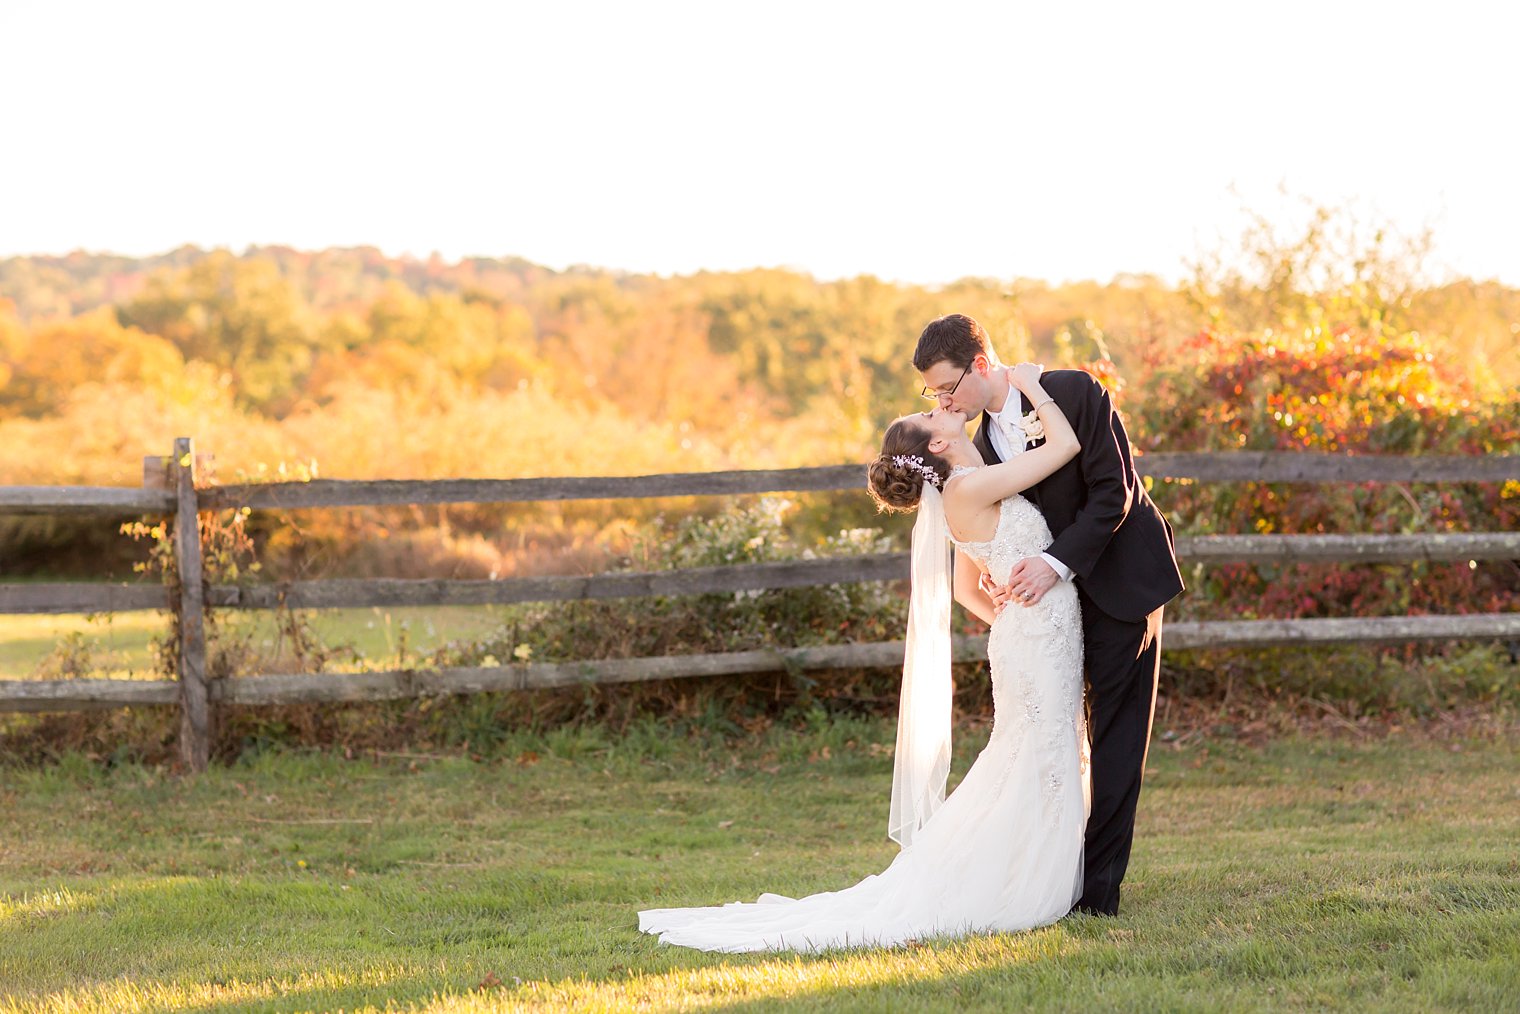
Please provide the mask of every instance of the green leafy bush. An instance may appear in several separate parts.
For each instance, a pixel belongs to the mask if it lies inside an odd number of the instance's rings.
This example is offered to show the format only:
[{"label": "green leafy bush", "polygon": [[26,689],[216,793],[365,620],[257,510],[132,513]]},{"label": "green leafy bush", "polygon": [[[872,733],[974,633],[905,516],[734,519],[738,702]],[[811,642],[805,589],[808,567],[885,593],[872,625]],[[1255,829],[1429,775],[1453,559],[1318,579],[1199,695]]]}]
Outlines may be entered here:
[{"label": "green leafy bush", "polygon": [[[901,639],[906,619],[906,601],[901,588],[882,581],[784,589],[539,604],[509,609],[497,633],[474,643],[449,645],[427,661],[434,666],[461,666],[662,656]],[[625,728],[649,713],[674,717],[681,732],[737,733],[786,717],[804,721],[810,712],[876,711],[895,704],[897,671],[835,670],[822,673],[794,672],[587,687],[575,692],[532,692],[470,705],[443,705],[436,720],[475,745],[488,745],[496,727],[547,726],[585,720],[608,721]],[[625,570],[657,571],[893,552],[894,538],[875,528],[844,529],[818,539],[803,538],[791,520],[797,506],[790,500],[765,498],[751,504],[735,504],[714,514],[657,519],[639,538]]]}]

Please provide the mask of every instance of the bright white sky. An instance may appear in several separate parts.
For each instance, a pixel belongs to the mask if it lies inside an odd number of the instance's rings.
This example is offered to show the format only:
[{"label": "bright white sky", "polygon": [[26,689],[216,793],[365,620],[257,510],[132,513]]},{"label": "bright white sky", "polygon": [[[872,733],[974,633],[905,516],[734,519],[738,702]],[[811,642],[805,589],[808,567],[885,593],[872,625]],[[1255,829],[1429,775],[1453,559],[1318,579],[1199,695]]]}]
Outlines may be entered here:
[{"label": "bright white sky", "polygon": [[969,276],[1106,279],[1125,270],[1177,277],[1184,260],[1236,229],[1241,204],[1273,214],[1295,206],[1277,191],[1358,207],[1412,232],[1434,226],[1438,268],[1520,285],[1515,5],[1486,0],[1119,2],[830,2],[826,0],[390,2],[199,2],[4,0],[0,23],[0,255],[91,250],[143,255],[182,245],[374,245],[391,254],[516,255],[557,268],[578,263],[665,274],[786,264],[828,278],[864,274],[928,284]]}]

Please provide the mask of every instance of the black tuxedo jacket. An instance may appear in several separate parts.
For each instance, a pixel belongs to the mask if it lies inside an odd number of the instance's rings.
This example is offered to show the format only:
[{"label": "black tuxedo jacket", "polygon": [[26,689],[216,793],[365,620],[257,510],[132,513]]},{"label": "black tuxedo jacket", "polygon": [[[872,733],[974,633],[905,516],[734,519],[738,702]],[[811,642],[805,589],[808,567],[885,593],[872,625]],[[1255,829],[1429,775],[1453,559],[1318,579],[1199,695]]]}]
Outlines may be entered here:
[{"label": "black tuxedo jacket", "polygon": [[[1172,528],[1149,498],[1133,466],[1130,442],[1106,390],[1089,374],[1071,369],[1044,372],[1040,383],[1068,418],[1082,446],[1076,458],[1022,494],[1040,508],[1055,539],[1046,552],[1068,566],[1088,599],[1118,620],[1138,621],[1176,596],[1184,587],[1174,553]],[[987,463],[1001,462],[988,436],[993,420],[984,412],[973,441]],[[1031,404],[1020,395],[1022,414],[1031,411]]]}]

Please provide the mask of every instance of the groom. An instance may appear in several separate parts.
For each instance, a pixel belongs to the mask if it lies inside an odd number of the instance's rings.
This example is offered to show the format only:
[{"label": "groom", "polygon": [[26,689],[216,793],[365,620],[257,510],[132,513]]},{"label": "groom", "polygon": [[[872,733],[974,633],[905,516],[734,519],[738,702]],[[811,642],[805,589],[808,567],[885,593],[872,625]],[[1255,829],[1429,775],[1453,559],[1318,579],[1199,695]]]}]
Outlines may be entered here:
[{"label": "groom", "polygon": [[[1133,465],[1128,437],[1105,389],[1084,371],[1046,371],[1040,381],[1070,421],[1082,445],[1078,457],[1023,494],[1042,512],[1055,539],[1044,554],[1017,562],[1006,587],[990,589],[989,597],[1000,607],[1023,608],[1038,602],[1058,581],[1074,580],[1082,607],[1092,779],[1092,808],[1086,829],[1083,892],[1074,909],[1096,914],[1117,915],[1121,881],[1128,864],[1155,703],[1163,606],[1184,588],[1174,554],[1171,528],[1144,491]],[[1021,421],[1033,407],[1012,389],[982,326],[970,317],[953,313],[930,322],[919,338],[913,361],[929,395],[947,410],[981,418],[973,442],[987,463],[998,463],[1023,451],[1028,443]]]}]

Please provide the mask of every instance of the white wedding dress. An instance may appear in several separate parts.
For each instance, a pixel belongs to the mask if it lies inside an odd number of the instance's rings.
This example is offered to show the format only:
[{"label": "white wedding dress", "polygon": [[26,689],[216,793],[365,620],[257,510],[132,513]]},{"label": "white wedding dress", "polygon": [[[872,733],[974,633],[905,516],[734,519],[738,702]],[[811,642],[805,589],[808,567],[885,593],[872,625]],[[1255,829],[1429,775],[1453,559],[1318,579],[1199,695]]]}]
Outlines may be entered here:
[{"label": "white wedding dress", "polygon": [[[1082,709],[1082,633],[1076,591],[1070,582],[1060,582],[1033,607],[1008,606],[992,625],[988,646],[995,707],[992,737],[962,780],[884,871],[844,889],[795,899],[766,893],[756,902],[697,908],[657,909],[639,912],[639,928],[668,944],[725,952],[882,946],[989,931],[1014,931],[1052,923],[1066,914],[1081,894],[1083,834],[1090,805],[1088,751]],[[997,529],[991,542],[955,543],[1002,584],[1017,560],[1044,552],[1052,537],[1040,512],[1020,495],[1003,500]]]}]

